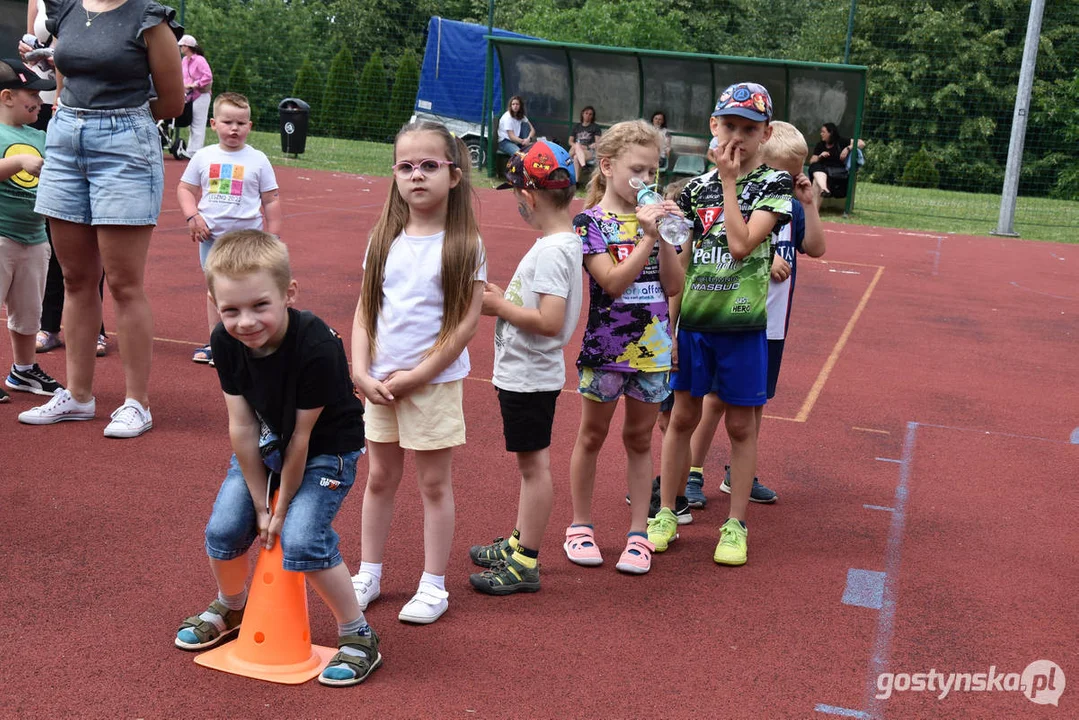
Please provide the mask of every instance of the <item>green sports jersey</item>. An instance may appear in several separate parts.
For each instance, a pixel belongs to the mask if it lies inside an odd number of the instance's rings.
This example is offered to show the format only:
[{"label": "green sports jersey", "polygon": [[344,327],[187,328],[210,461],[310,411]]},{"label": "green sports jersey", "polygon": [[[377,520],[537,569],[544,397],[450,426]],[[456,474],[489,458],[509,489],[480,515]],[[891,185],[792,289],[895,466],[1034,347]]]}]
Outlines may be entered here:
[{"label": "green sports jersey", "polygon": [[[694,234],[678,323],[678,328],[700,332],[729,332],[767,329],[766,305],[771,263],[770,236],[742,260],[734,260],[729,251],[724,219],[723,190],[718,171],[714,170],[690,181],[676,200],[686,216],[694,220]],[[747,223],[754,210],[770,211],[780,217],[772,234],[790,220],[793,183],[789,173],[762,165],[737,179],[739,209]]]}]

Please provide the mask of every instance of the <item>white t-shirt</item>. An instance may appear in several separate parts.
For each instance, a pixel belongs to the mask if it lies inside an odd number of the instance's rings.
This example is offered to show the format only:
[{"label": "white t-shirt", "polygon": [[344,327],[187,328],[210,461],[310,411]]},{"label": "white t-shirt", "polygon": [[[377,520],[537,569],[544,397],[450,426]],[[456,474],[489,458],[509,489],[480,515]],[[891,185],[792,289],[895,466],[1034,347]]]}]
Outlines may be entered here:
[{"label": "white t-shirt", "polygon": [[512,131],[515,136],[522,139],[527,139],[521,137],[521,130],[522,122],[528,122],[527,116],[517,120],[512,116],[508,110],[501,117],[498,126],[498,141],[509,140],[509,131]]},{"label": "white t-shirt", "polygon": [[577,325],[582,305],[582,239],[573,232],[563,232],[539,238],[522,259],[505,291],[505,298],[516,305],[531,309],[539,308],[540,295],[551,295],[566,298],[565,320],[558,335],[550,337],[529,333],[500,318],[496,321],[493,384],[500,389],[517,392],[536,392],[560,390],[565,383],[565,365],[562,349],[569,341]]},{"label": "white t-shirt", "polygon": [[204,219],[214,239],[227,232],[244,229],[263,229],[261,194],[278,188],[275,173],[266,155],[260,151],[247,145],[236,151],[227,151],[219,145],[210,145],[199,150],[190,161],[182,176],[181,181],[201,188],[202,193],[198,206],[199,213]]},{"label": "white t-shirt", "polygon": [[[444,232],[432,236],[415,237],[402,234],[395,239],[388,254],[384,270],[382,306],[376,329],[377,343],[368,372],[374,378],[381,381],[394,371],[413,369],[425,359],[427,351],[435,345],[441,327],[444,297],[442,287],[441,269]],[[463,379],[471,371],[467,348],[430,383],[437,384]],[[487,275],[485,254],[474,277],[475,281],[486,282]]]}]

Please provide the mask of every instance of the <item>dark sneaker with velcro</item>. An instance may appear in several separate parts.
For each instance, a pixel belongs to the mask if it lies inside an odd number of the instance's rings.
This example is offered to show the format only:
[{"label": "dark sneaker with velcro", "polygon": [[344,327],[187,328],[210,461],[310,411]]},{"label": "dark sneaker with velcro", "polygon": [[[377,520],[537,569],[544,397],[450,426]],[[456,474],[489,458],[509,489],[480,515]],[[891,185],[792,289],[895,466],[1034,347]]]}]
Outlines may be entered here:
[{"label": "dark sneaker with velcro", "polygon": [[479,591],[491,595],[506,595],[521,592],[538,592],[540,587],[539,567],[527,568],[517,562],[512,557],[500,562],[484,572],[470,575],[470,584]]},{"label": "dark sneaker with velcro", "polygon": [[13,364],[5,381],[7,387],[16,391],[27,392],[40,395],[51,396],[58,390],[63,389],[61,384],[41,369],[39,365],[35,363],[29,370],[18,370]]},{"label": "dark sneaker with velcro", "polygon": [[489,568],[508,559],[512,552],[512,550],[507,539],[500,537],[494,540],[491,544],[472,546],[469,551],[470,558],[475,565],[482,567]]},{"label": "dark sneaker with velcro", "polygon": [[686,496],[691,508],[704,508],[707,502],[707,498],[703,492],[703,487],[704,481],[702,473],[691,471],[688,476],[686,488]]},{"label": "dark sneaker with velcro", "polygon": [[[763,504],[770,504],[776,502],[778,497],[777,493],[760,483],[758,478],[754,477],[752,490],[750,496],[750,501]],[[726,466],[726,478],[719,488],[723,493],[731,494],[730,477],[730,466]]]}]

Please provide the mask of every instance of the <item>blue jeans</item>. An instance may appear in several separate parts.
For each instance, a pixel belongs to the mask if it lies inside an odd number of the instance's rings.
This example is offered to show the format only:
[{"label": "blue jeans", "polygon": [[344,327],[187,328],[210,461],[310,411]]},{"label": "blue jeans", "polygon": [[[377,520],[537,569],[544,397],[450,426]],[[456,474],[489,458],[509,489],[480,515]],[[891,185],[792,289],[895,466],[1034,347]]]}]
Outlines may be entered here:
[{"label": "blue jeans", "polygon": [[138,226],[156,225],[162,202],[164,175],[162,150],[157,129],[147,104],[137,108],[106,110],[89,110],[61,107],[49,122],[44,165],[40,176],[35,209],[38,214],[80,224]]},{"label": "blue jeans", "polygon": [[[299,572],[317,571],[334,567],[342,562],[338,547],[338,536],[331,524],[353,484],[360,450],[340,455],[326,454],[309,458],[300,487],[290,502],[280,536],[284,569]],[[244,555],[257,537],[257,522],[254,502],[264,504],[265,498],[252,499],[237,459],[233,454],[224,482],[217,496],[205,533],[205,544],[208,557],[218,560],[230,560]]]},{"label": "blue jeans", "polygon": [[501,140],[498,147],[499,151],[507,155],[513,155],[522,149],[519,145],[507,139],[505,140]]}]

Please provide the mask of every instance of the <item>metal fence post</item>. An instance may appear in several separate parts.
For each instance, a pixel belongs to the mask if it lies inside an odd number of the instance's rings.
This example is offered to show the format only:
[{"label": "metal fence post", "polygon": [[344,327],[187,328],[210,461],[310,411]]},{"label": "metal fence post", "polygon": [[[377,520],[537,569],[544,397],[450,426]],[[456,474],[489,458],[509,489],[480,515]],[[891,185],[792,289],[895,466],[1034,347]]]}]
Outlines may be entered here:
[{"label": "metal fence post", "polygon": [[1018,82],[1007,162],[997,228],[990,234],[1018,237],[1014,229],[1014,222],[1020,173],[1031,94],[1036,64],[1042,19],[1044,8],[1044,0],[1032,0],[1022,61]]}]

